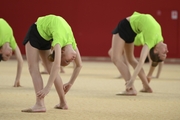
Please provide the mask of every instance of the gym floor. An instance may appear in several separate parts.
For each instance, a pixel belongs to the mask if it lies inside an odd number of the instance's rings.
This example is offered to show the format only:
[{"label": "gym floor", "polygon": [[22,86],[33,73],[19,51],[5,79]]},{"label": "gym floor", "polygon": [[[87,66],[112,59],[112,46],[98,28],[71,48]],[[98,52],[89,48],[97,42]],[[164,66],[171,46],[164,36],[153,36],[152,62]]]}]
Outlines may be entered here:
[{"label": "gym floor", "polygon": [[[34,105],[35,101],[35,95],[31,78],[28,69],[27,63],[25,60],[21,79],[21,83],[22,87],[16,88],[12,87],[15,79],[16,71],[16,60],[11,60],[9,61],[0,63],[0,120],[180,120],[180,113],[179,115],[180,107],[180,64],[176,64],[164,63],[163,69],[161,73],[160,78],[152,80],[150,84],[154,92],[152,93],[138,93],[137,96],[117,96],[116,93],[123,91],[125,88],[125,84],[123,79],[118,79],[119,74],[115,66],[109,61],[84,61],[82,69],[79,75],[70,91],[66,95],[66,99],[70,110],[60,110],[52,108],[59,102],[57,94],[53,85],[49,94],[45,97],[45,101],[47,112],[45,113],[22,113],[21,110],[28,108]],[[60,73],[64,83],[68,81],[73,70],[73,66],[72,64],[64,68],[65,73]],[[138,92],[142,87],[142,84],[138,77],[135,82],[135,86]],[[48,75],[44,74],[42,76],[44,79],[44,84],[47,84]],[[144,70],[147,72],[149,69],[149,65],[147,62],[144,66]],[[42,71],[43,70],[42,65],[40,65]],[[132,73],[133,68],[130,68]]]}]

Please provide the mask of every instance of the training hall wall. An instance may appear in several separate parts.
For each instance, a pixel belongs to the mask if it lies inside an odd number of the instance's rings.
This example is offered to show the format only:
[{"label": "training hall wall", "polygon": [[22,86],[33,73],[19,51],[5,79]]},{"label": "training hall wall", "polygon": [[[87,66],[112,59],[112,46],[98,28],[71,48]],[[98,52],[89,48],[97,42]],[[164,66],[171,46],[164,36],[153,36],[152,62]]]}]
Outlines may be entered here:
[{"label": "training hall wall", "polygon": [[[111,32],[115,27],[120,20],[130,15],[135,11],[143,13],[149,13],[154,16],[157,21],[161,24],[164,40],[168,45],[169,52],[168,54],[168,58],[180,58],[180,20],[178,14],[180,11],[179,0],[120,0],[50,0],[1,0],[0,5],[0,18],[4,18],[11,26],[13,29],[16,40],[23,54],[25,54],[25,49],[22,42],[31,24],[35,22],[38,17],[49,14],[54,14],[59,15],[65,18],[72,28],[78,45],[78,47],[82,56],[95,57],[107,57],[108,55],[107,53],[109,48],[111,47],[111,40],[112,36]],[[141,47],[135,47],[135,54],[138,58],[140,51]]]}]

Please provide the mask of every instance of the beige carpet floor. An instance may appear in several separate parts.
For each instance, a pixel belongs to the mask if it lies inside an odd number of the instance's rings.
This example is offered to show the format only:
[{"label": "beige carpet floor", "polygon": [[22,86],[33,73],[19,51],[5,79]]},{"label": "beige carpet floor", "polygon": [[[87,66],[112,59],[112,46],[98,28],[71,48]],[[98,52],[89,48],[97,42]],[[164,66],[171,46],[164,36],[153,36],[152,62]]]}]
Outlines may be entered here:
[{"label": "beige carpet floor", "polygon": [[[22,87],[18,88],[12,87],[15,78],[16,68],[16,61],[11,60],[9,61],[0,63],[0,120],[180,120],[180,64],[165,64],[162,71],[159,79],[153,79],[150,84],[153,89],[154,93],[140,93],[139,91],[137,96],[116,96],[115,94],[119,92],[124,90],[124,80],[115,78],[119,76],[119,74],[115,66],[110,62],[90,62],[86,61],[83,63],[83,67],[80,74],[72,88],[66,96],[67,102],[68,102],[69,110],[58,110],[53,108],[59,101],[54,86],[52,88],[49,94],[46,96],[45,101],[47,112],[45,113],[22,113],[21,110],[30,107],[34,105],[35,101],[35,96],[32,81],[28,71],[27,62],[25,61],[23,70],[21,78],[21,83]],[[69,79],[72,72],[72,65],[64,68],[66,73],[61,74],[63,82],[67,82]],[[135,82],[135,86],[138,91],[142,88],[141,82],[138,77]],[[42,75],[44,79],[44,83],[46,84],[49,75]],[[144,67],[145,71],[147,72],[149,68],[149,64],[145,64]],[[131,70],[132,73],[132,67]]]}]

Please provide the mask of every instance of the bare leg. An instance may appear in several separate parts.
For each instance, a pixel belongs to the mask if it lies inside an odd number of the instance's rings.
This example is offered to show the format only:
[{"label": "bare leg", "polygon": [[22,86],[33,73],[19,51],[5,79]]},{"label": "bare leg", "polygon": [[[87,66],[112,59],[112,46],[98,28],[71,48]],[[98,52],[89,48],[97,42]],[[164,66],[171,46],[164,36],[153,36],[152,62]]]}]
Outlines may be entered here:
[{"label": "bare leg", "polygon": [[[133,50],[132,49],[134,45],[132,44],[126,44],[125,49],[126,47],[125,51],[126,51],[127,58],[129,62],[130,65],[131,63],[131,66],[135,69],[138,63],[138,62],[134,56],[134,53],[132,52]],[[138,75],[141,80],[145,91],[151,93],[152,91],[152,90],[149,85],[148,82],[148,80],[147,79],[144,71],[143,68],[142,68],[139,73]]]},{"label": "bare leg", "polygon": [[[63,88],[63,84],[60,76],[58,75],[56,79],[55,80],[54,84],[59,97],[60,104],[59,102],[59,104],[55,106],[55,108],[60,109],[68,109],[68,107],[66,103],[65,96]],[[40,51],[41,56],[45,67],[46,68],[48,73],[50,73],[52,65],[52,64],[47,58],[47,56],[51,53],[48,51]],[[44,53],[45,52],[47,53]]]},{"label": "bare leg", "polygon": [[[26,49],[27,63],[28,61],[29,71],[32,78],[35,91],[35,94],[42,89],[43,89],[43,83],[41,75],[39,69],[39,51],[35,48],[32,47],[29,43],[29,41],[25,46]],[[40,99],[36,96],[36,102],[34,106],[28,109],[22,110],[22,112],[45,112],[46,110],[44,102],[44,98]]]},{"label": "bare leg", "polygon": [[[128,61],[126,57],[126,55],[123,51],[122,60],[127,66],[129,70],[129,65]],[[117,77],[118,79],[123,78],[122,75],[119,75],[119,77]]]},{"label": "bare leg", "polygon": [[[122,59],[123,57],[124,46],[125,44],[124,40],[121,38],[120,38],[118,34],[114,34],[116,35],[113,35],[112,42],[112,58],[111,56],[112,61],[115,65],[121,74],[122,76],[125,80],[125,82],[129,81],[131,77],[131,76],[128,66],[124,63]],[[130,91],[126,92],[128,91],[123,92],[123,96],[124,94],[127,95],[136,95],[137,93],[134,87],[133,85],[133,87]]]},{"label": "bare leg", "polygon": [[[125,54],[124,55],[124,51],[123,54],[122,59],[123,61],[127,66],[129,68],[128,62]],[[110,48],[108,52],[108,54],[110,57],[111,59],[112,57],[112,48]],[[120,75],[116,78],[120,79],[118,78],[123,78],[122,75]]]},{"label": "bare leg", "polygon": [[65,96],[63,88],[63,84],[61,79],[60,76],[58,76],[54,83],[55,85],[56,90],[58,94],[60,103],[59,104],[55,106],[55,108],[60,109],[68,109],[67,102],[66,104]]},{"label": "bare leg", "polygon": [[15,80],[13,88],[14,87],[21,87],[20,82],[20,80]]},{"label": "bare leg", "polygon": [[44,69],[41,73],[42,74],[48,74],[48,73],[45,67],[43,62],[41,63]]},{"label": "bare leg", "polygon": [[[152,93],[153,92],[151,88],[148,83],[148,79],[146,77],[145,73],[143,69],[142,68],[138,75],[142,82],[143,86],[143,91],[140,92],[145,92]],[[134,68],[135,70],[135,67]]]},{"label": "bare leg", "polygon": [[[42,63],[44,70],[40,73],[43,74],[49,74],[46,69],[43,62]],[[61,65],[60,69],[60,73],[65,73],[64,69]]]}]

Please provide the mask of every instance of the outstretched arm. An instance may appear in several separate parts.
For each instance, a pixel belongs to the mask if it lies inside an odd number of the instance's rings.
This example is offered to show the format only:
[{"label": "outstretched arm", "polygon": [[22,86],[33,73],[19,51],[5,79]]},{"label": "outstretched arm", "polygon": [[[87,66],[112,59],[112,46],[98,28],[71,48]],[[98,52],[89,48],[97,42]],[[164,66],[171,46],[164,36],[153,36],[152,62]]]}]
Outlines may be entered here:
[{"label": "outstretched arm", "polygon": [[[131,89],[133,87],[134,81],[142,68],[143,65],[148,54],[149,50],[148,46],[146,45],[144,45],[141,51],[140,58],[138,63],[134,71],[132,77],[131,75],[131,79],[127,82],[126,86],[127,90]],[[142,83],[147,85],[148,84],[147,81],[142,81],[144,82]]]},{"label": "outstretched arm", "polygon": [[52,65],[50,73],[49,78],[46,85],[43,89],[38,92],[37,93],[37,97],[42,98],[46,96],[49,92],[52,86],[60,71],[61,56],[61,48],[59,44],[57,44],[54,46],[55,56],[54,61]]},{"label": "outstretched arm", "polygon": [[74,83],[76,79],[79,74],[80,71],[82,67],[82,62],[80,54],[78,48],[74,51],[76,51],[77,55],[74,61],[73,61],[75,64],[75,66],[71,77],[68,83],[64,84],[64,90],[66,94]]},{"label": "outstretched arm", "polygon": [[50,89],[52,86],[56,78],[59,73],[60,69],[61,65],[60,67],[61,59],[61,48],[59,44],[57,44],[54,46],[55,56],[54,61],[52,65],[51,72],[50,70],[50,75],[47,83],[45,87],[46,88]]},{"label": "outstretched arm", "polygon": [[21,86],[20,83],[20,79],[22,71],[23,65],[23,59],[19,48],[18,45],[14,51],[17,61],[17,69],[16,76],[14,84],[14,87],[20,87]]}]

